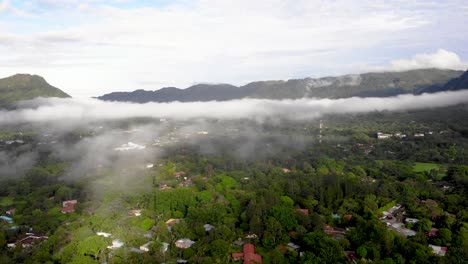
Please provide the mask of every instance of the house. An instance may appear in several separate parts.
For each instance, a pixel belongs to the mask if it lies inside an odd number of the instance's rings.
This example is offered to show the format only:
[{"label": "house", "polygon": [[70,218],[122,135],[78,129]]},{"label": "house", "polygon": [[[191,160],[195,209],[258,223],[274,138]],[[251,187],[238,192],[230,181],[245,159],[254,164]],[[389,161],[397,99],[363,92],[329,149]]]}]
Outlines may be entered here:
[{"label": "house", "polygon": [[421,220],[414,218],[406,218],[405,221],[406,223],[410,223],[414,224],[419,222]]},{"label": "house", "polygon": [[149,241],[151,242],[148,242],[143,245],[139,247],[140,250],[148,252],[150,249],[150,245],[153,244],[153,241]]},{"label": "house", "polygon": [[165,223],[167,227],[168,230],[171,231],[172,226],[180,222],[182,220],[178,219],[174,219],[172,218],[168,220]]},{"label": "house", "polygon": [[181,178],[180,177],[186,174],[186,172],[182,171],[178,171],[180,172],[174,172],[174,176],[177,178]]},{"label": "house", "polygon": [[214,228],[215,228],[215,226],[208,224],[206,224],[203,226],[205,231],[208,232]]},{"label": "house", "polygon": [[301,213],[307,216],[307,215],[311,214],[310,213],[309,209],[305,209],[297,208],[294,210],[296,213]]},{"label": "house", "polygon": [[287,245],[287,248],[292,251],[295,251],[299,249],[301,247],[291,242],[290,241]]},{"label": "house", "polygon": [[172,187],[168,186],[165,184],[161,185],[160,184],[159,190],[161,190],[161,191],[173,189]]},{"label": "house", "polygon": [[355,251],[345,251],[346,256],[348,260],[348,261],[352,262],[355,262],[357,259],[357,255]]},{"label": "house", "polygon": [[195,242],[196,241],[193,241],[187,238],[183,238],[178,240],[175,242],[175,245],[176,247],[186,249],[191,247]]},{"label": "house", "polygon": [[6,221],[7,223],[12,224],[14,222],[13,219],[13,218],[6,216],[0,216],[0,219]]},{"label": "house", "polygon": [[283,173],[289,173],[292,171],[286,168],[282,168]]},{"label": "house", "polygon": [[324,228],[324,232],[329,235],[335,235],[340,234],[344,235],[346,231],[345,229],[340,228],[336,228],[332,227],[329,225],[325,225]]},{"label": "house", "polygon": [[48,237],[41,234],[33,233],[26,233],[26,236],[18,240],[17,241],[16,243],[12,243],[8,244],[8,247],[15,248],[17,244],[20,244],[23,248],[30,247],[33,245],[48,239]]},{"label": "house", "polygon": [[171,226],[175,224],[180,222],[182,220],[178,219],[176,219],[172,218],[168,220],[164,223],[168,226]]},{"label": "house", "polygon": [[141,216],[141,211],[143,210],[139,209],[134,209],[129,211],[129,215],[137,216]]},{"label": "house", "polygon": [[341,219],[342,216],[340,214],[334,213],[332,214],[332,218],[337,219]]},{"label": "house", "polygon": [[111,236],[113,234],[102,232],[99,232],[95,233],[99,236],[107,237],[106,238]]},{"label": "house", "polygon": [[394,135],[390,134],[387,134],[379,132],[377,134],[377,138],[380,139],[387,139],[392,137]]},{"label": "house", "polygon": [[165,242],[163,242],[162,245],[161,250],[163,253],[167,252],[168,248],[169,248],[169,244]]},{"label": "house", "polygon": [[352,214],[345,214],[344,217],[346,219],[349,221],[352,220],[353,216]]},{"label": "house", "polygon": [[445,256],[448,250],[448,248],[446,247],[437,246],[429,244],[429,246],[432,250],[432,252],[434,255],[441,256]]},{"label": "house", "polygon": [[248,233],[245,237],[249,239],[257,239],[258,237],[259,236],[253,233]]},{"label": "house", "polygon": [[193,185],[192,179],[191,178],[183,177],[184,181],[179,184],[179,186],[184,187],[188,187]]},{"label": "house", "polygon": [[243,252],[233,253],[231,255],[234,260],[239,260],[243,259],[243,263],[246,264],[251,264],[262,263],[262,259],[261,255],[255,253],[255,247],[252,243],[247,243],[243,245]]},{"label": "house", "polygon": [[67,200],[62,203],[63,208],[61,209],[61,213],[66,214],[66,213],[70,213],[75,211],[76,203],[77,205],[77,200]]},{"label": "house", "polygon": [[436,237],[438,235],[438,231],[440,231],[436,228],[430,228],[432,229],[428,232],[427,236],[430,237]]},{"label": "house", "polygon": [[394,137],[401,138],[405,138],[406,136],[406,134],[399,133],[395,133],[394,136]]},{"label": "house", "polygon": [[14,215],[16,211],[16,208],[12,208],[8,210],[7,209],[6,214],[10,215]]},{"label": "house", "polygon": [[415,132],[414,137],[424,137],[424,133],[416,133]]},{"label": "house", "polygon": [[112,242],[112,245],[107,247],[109,249],[117,249],[123,246],[124,244],[123,242],[118,239],[114,239]]}]

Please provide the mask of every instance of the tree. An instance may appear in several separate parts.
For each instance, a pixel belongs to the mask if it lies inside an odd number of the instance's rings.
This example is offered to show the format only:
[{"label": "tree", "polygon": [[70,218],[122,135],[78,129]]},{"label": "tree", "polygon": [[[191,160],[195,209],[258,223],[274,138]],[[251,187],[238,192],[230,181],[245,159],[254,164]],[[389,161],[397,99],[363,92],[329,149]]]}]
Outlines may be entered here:
[{"label": "tree", "polygon": [[344,252],[339,243],[326,235],[322,233],[316,233],[315,232],[306,234],[303,238],[303,244],[304,242],[306,252],[308,252],[305,257],[304,261],[313,261],[309,263],[341,263],[342,260],[344,260]]},{"label": "tree", "polygon": [[269,210],[269,215],[276,219],[281,225],[284,229],[290,230],[294,229],[297,225],[297,219],[296,219],[294,211],[292,207],[282,206],[274,206]]},{"label": "tree", "polygon": [[77,245],[77,252],[82,255],[86,256],[90,256],[97,260],[99,256],[100,253],[106,248],[109,243],[109,239],[103,238],[105,237],[94,235],[96,236],[91,236],[85,239]]},{"label": "tree", "polygon": [[444,245],[451,242],[452,240],[452,231],[451,233],[450,229],[444,228],[440,228],[438,231],[438,236],[442,241],[442,242]]},{"label": "tree", "polygon": [[227,262],[227,258],[230,247],[230,243],[225,240],[219,239],[212,241],[209,246],[211,255],[215,258],[220,260],[221,264]]},{"label": "tree", "polygon": [[361,258],[365,258],[367,254],[367,250],[365,246],[363,245],[359,247],[358,247],[356,251],[356,252]]},{"label": "tree", "polygon": [[154,224],[154,221],[152,219],[148,218],[145,218],[141,221],[140,226],[141,228],[145,230],[149,230]]},{"label": "tree", "polygon": [[276,220],[276,219],[272,217],[268,217],[264,234],[262,241],[263,244],[268,247],[273,247],[278,245],[284,242],[288,239],[287,235],[284,231],[284,229],[280,222]]},{"label": "tree", "polygon": [[417,223],[416,223],[415,227],[417,231],[424,232],[426,233],[430,231],[432,227],[432,223],[429,219],[425,218],[423,218]]}]

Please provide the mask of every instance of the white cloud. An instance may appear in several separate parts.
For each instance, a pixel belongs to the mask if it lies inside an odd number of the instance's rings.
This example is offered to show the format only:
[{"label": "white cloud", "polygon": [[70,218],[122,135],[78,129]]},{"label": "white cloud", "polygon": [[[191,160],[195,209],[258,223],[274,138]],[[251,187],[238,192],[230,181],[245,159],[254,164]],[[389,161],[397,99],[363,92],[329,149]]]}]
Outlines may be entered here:
[{"label": "white cloud", "polygon": [[2,0],[4,1],[0,2],[0,13],[2,13],[8,11],[10,8],[10,4],[9,0]]},{"label": "white cloud", "polygon": [[214,101],[208,102],[188,102],[154,103],[138,104],[100,101],[96,99],[61,99],[57,98],[47,99],[39,99],[25,103],[22,109],[11,111],[0,111],[0,124],[4,123],[39,122],[53,122],[64,126],[71,127],[70,123],[77,123],[81,124],[92,121],[101,120],[111,120],[140,117],[182,119],[187,119],[191,120],[199,118],[240,119],[246,118],[260,120],[267,118],[276,118],[281,117],[294,120],[316,118],[324,114],[333,113],[360,113],[376,111],[401,111],[415,109],[432,108],[459,104],[468,102],[468,91],[463,91],[416,95],[403,95],[385,98],[360,98],[356,97],[341,99],[314,99],[282,100],[250,99],[236,100],[221,102]]},{"label": "white cloud", "polygon": [[460,57],[455,53],[444,49],[440,49],[433,53],[418,54],[409,59],[403,59],[391,61],[389,66],[378,67],[377,70],[400,71],[412,70],[416,69],[435,68],[449,69],[460,70],[466,70],[468,67],[468,62],[462,61]]}]

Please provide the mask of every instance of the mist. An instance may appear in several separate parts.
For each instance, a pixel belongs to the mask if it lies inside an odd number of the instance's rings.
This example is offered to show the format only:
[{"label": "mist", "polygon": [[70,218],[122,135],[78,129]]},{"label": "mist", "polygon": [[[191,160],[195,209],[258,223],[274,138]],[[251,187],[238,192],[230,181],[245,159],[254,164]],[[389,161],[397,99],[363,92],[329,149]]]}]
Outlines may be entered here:
[{"label": "mist", "polygon": [[[385,98],[366,98],[322,99],[306,98],[295,100],[281,100],[247,99],[222,102],[193,102],[151,103],[141,104],[114,102],[106,102],[95,99],[74,99],[42,98],[21,102],[16,110],[8,111],[0,111],[0,125],[25,131],[29,130],[36,131],[37,146],[44,153],[50,153],[54,157],[67,163],[67,168],[60,179],[72,181],[99,175],[112,175],[114,184],[113,189],[130,190],[144,186],[141,182],[141,175],[150,170],[146,166],[150,164],[156,166],[166,153],[167,148],[179,148],[184,145],[195,149],[202,155],[214,155],[226,150],[234,158],[245,160],[263,159],[273,157],[287,149],[301,150],[318,141],[316,135],[308,134],[291,136],[275,129],[275,126],[289,126],[287,122],[302,122],[307,123],[328,114],[341,114],[364,113],[378,111],[402,111],[449,106],[468,102],[468,91],[457,91],[418,95],[403,95]],[[0,168],[3,175],[23,175],[38,162],[38,154],[34,152],[15,153],[0,152]],[[94,184],[94,193],[98,194],[104,191]],[[123,151],[130,144],[138,148]],[[317,119],[311,125],[318,127]],[[326,141],[339,141],[325,137]]]},{"label": "mist", "polygon": [[402,95],[384,98],[361,98],[357,97],[341,99],[321,99],[307,98],[292,100],[245,99],[222,102],[215,101],[205,102],[186,102],[152,103],[141,104],[114,102],[106,102],[95,99],[60,99],[56,98],[48,99],[42,98],[30,101],[22,102],[17,110],[0,112],[0,124],[10,124],[28,122],[53,122],[60,121],[65,127],[77,122],[82,123],[103,120],[111,120],[133,118],[160,118],[180,120],[189,120],[199,118],[209,118],[230,120],[237,119],[250,119],[258,121],[273,118],[283,118],[293,120],[300,120],[317,118],[325,114],[363,113],[377,111],[400,111],[449,106],[468,102],[468,91],[455,91],[417,95]]}]

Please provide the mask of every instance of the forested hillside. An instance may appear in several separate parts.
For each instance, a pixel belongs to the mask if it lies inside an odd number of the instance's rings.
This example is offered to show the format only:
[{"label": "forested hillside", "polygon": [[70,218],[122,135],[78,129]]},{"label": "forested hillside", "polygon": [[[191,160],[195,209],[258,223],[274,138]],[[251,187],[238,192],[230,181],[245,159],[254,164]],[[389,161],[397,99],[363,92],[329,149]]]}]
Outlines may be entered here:
[{"label": "forested hillside", "polygon": [[[467,105],[460,105],[441,109],[400,112],[380,112],[352,115],[330,115],[305,122],[258,123],[246,120],[231,121],[209,120],[200,131],[189,135],[183,128],[192,125],[163,120],[137,119],[116,123],[102,123],[85,127],[66,134],[35,131],[28,133],[16,131],[14,125],[2,133],[1,154],[19,156],[39,150],[33,166],[22,175],[3,177],[0,184],[0,208],[2,212],[0,243],[2,263],[164,263],[240,263],[243,246],[252,244],[257,255],[265,263],[436,263],[463,263],[468,257],[468,209],[467,198],[468,168]],[[91,156],[97,162],[57,151],[57,142],[80,152],[85,143],[101,137],[104,132],[102,127],[111,128],[126,140],[134,142],[108,149],[109,157]],[[148,122],[167,129],[153,145],[145,143],[142,139]],[[147,153],[162,150],[164,154],[155,158]],[[97,145],[92,146],[93,153],[102,153]],[[24,240],[32,232],[37,239]],[[386,134],[388,138],[378,138],[377,133]],[[84,170],[84,161],[93,165]],[[75,200],[75,206],[63,204]]]}]

